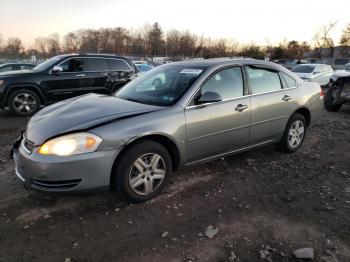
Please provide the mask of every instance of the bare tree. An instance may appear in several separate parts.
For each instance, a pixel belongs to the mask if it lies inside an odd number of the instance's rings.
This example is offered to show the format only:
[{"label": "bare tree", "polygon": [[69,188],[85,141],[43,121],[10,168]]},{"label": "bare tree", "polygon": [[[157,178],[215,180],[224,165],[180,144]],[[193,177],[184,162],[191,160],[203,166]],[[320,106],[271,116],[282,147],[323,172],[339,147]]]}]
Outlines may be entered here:
[{"label": "bare tree", "polygon": [[7,40],[7,44],[4,50],[5,54],[7,54],[7,56],[14,58],[18,58],[22,53],[24,50],[24,46],[23,48],[22,41],[17,37],[11,37]]},{"label": "bare tree", "polygon": [[344,29],[341,37],[340,42],[341,45],[345,45],[350,46],[350,22],[345,29]]},{"label": "bare tree", "polygon": [[167,55],[173,56],[177,56],[180,52],[180,41],[181,33],[177,30],[171,30],[166,33],[166,51]]},{"label": "bare tree", "polygon": [[4,40],[2,34],[0,34],[0,51],[2,51],[4,43]]},{"label": "bare tree", "polygon": [[63,37],[63,46],[64,52],[70,53],[74,53],[79,51],[80,44],[78,35],[74,32],[71,32],[67,34]]},{"label": "bare tree", "polygon": [[333,57],[334,51],[334,42],[332,38],[331,39],[330,34],[332,30],[336,26],[337,22],[329,22],[329,24],[322,26],[319,31],[315,34],[313,41],[314,41],[315,49],[315,53],[316,57],[321,57],[323,54],[325,49],[326,49],[330,50],[328,56]]},{"label": "bare tree", "polygon": [[36,37],[34,41],[34,48],[39,54],[40,55],[44,58],[46,58],[48,53],[48,42],[46,37]]},{"label": "bare tree", "polygon": [[60,38],[59,34],[55,33],[53,34],[47,38],[48,50],[49,55],[52,56],[59,54],[61,51],[60,42]]}]

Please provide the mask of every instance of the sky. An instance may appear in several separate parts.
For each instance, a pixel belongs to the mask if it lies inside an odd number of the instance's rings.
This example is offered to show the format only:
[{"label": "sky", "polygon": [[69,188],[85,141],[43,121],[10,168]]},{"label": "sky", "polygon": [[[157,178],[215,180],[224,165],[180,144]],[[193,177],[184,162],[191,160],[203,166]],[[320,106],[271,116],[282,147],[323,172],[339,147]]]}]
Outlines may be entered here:
[{"label": "sky", "polygon": [[294,40],[311,42],[314,35],[320,27],[331,22],[337,21],[336,26],[332,32],[332,36],[337,43],[346,24],[350,23],[350,0],[248,0],[201,0],[72,0],[0,0],[0,34],[5,40],[9,37],[20,37],[26,46],[33,44],[35,38],[41,36],[47,36],[57,32],[62,36],[68,32],[84,28],[115,27],[119,26],[137,29],[146,23],[151,24],[158,22],[165,31],[171,29],[188,30],[199,35],[209,36],[213,38],[226,38],[233,39],[242,43],[248,43],[253,42],[260,45],[275,44],[284,40]]}]

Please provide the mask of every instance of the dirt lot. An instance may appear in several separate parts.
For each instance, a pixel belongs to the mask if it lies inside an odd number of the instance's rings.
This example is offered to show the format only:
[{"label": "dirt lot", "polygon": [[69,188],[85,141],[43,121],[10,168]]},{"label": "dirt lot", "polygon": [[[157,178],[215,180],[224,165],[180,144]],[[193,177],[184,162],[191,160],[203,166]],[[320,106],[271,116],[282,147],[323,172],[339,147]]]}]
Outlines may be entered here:
[{"label": "dirt lot", "polygon": [[[8,160],[8,152],[19,131],[25,127],[26,119],[11,117],[7,112],[0,112],[0,261],[187,261],[304,261],[293,257],[293,250],[309,247],[314,249],[314,261],[350,261],[350,107],[338,113],[325,113],[321,121],[309,130],[304,144],[298,152],[290,155],[280,153],[271,146],[234,156],[221,161],[184,170],[175,174],[165,193],[154,200],[143,204],[133,205],[120,200],[115,193],[75,196],[61,196],[25,190],[14,174],[14,162]],[[212,224],[213,230],[206,230]]]}]

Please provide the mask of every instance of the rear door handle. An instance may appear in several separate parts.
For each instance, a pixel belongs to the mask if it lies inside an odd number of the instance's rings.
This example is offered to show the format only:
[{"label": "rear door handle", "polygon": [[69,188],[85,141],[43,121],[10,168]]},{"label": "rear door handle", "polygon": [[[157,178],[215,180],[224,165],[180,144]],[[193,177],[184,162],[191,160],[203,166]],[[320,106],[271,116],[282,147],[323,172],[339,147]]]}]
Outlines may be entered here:
[{"label": "rear door handle", "polygon": [[292,99],[290,96],[286,95],[281,99],[286,102],[290,100],[291,99]]},{"label": "rear door handle", "polygon": [[241,112],[249,107],[247,106],[249,105],[246,105],[238,104],[235,109],[235,111],[240,112]]},{"label": "rear door handle", "polygon": [[76,75],[76,77],[84,77],[86,75],[84,74],[80,74]]}]

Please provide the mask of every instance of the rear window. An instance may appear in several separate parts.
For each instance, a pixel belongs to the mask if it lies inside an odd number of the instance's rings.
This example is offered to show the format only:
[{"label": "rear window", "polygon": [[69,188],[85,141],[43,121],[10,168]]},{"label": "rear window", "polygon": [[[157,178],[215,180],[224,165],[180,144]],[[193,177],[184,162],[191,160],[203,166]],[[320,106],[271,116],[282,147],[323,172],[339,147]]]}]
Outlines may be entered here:
[{"label": "rear window", "polygon": [[108,59],[109,67],[111,71],[130,71],[132,70],[128,64],[123,60],[119,59]]},{"label": "rear window", "polygon": [[108,63],[106,59],[100,58],[89,58],[87,59],[88,63],[88,71],[98,71],[96,72],[103,71],[108,71],[109,69]]}]

